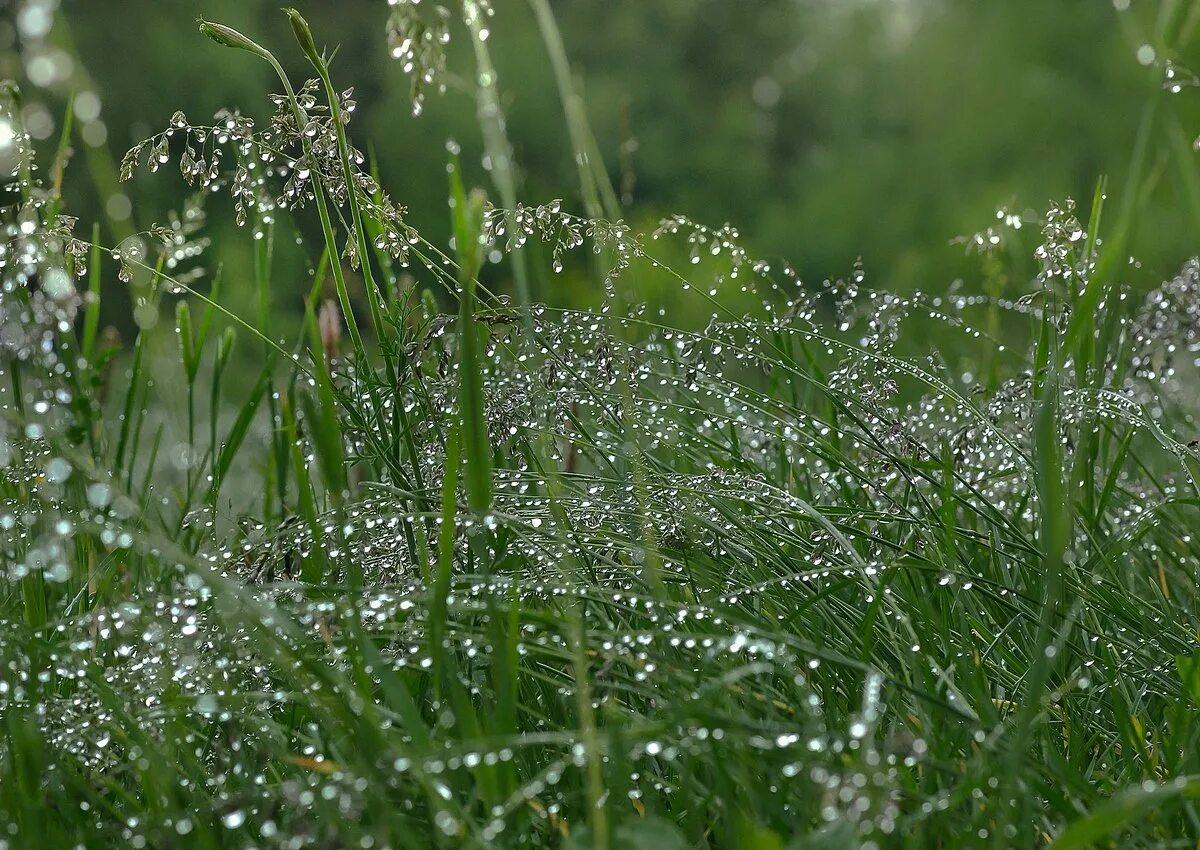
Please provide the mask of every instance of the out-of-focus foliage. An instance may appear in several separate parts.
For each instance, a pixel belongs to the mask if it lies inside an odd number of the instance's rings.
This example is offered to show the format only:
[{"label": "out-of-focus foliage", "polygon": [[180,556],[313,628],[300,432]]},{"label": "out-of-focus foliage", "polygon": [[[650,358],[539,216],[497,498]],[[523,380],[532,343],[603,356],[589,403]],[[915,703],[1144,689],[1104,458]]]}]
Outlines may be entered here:
[{"label": "out-of-focus foliage", "polygon": [[[1088,198],[1102,173],[1120,193],[1147,102],[1160,101],[1149,129],[1151,187],[1130,246],[1151,282],[1159,280],[1193,247],[1200,223],[1200,197],[1191,204],[1177,149],[1200,132],[1200,104],[1189,90],[1170,98],[1161,88],[1168,61],[1186,67],[1197,21],[1196,4],[1180,2],[979,0],[563,0],[553,3],[611,174],[635,221],[677,211],[717,224],[730,220],[759,252],[788,258],[808,281],[844,274],[860,254],[875,282],[891,288],[942,290],[957,277],[977,275],[977,263],[950,243],[954,236],[989,225],[998,207],[1041,208],[1052,198]],[[95,197],[69,199],[76,210],[114,213],[115,237],[127,231],[122,214],[164,215],[179,188],[166,179],[119,191],[105,146],[118,155],[179,108],[202,117],[223,106],[261,110],[265,72],[214,59],[213,48],[188,37],[197,13],[263,32],[278,3],[265,0],[62,0],[6,0],[0,31],[0,74],[22,78],[31,97],[26,125],[49,146],[56,142],[65,102],[75,94],[75,168],[92,170]],[[386,48],[387,3],[381,0],[297,2],[332,48],[339,77],[355,83],[363,135],[372,138],[381,176],[424,233],[444,232],[444,177],[438,141],[451,136],[463,145],[469,180],[484,181],[471,81],[475,68],[460,39],[450,40],[446,94],[429,96],[422,118],[411,117],[408,81]],[[528,203],[571,196],[577,186],[553,76],[533,15],[523,0],[503,0],[490,24],[501,93]],[[555,300],[584,300],[587,293],[557,292]],[[114,193],[136,191],[132,206]]]}]

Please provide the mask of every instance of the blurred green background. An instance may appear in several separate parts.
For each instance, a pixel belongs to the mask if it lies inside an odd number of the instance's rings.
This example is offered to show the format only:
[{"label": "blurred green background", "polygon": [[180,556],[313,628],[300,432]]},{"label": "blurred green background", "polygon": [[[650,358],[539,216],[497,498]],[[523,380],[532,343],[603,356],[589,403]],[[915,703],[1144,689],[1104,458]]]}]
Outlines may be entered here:
[{"label": "blurred green background", "polygon": [[[1098,177],[1107,173],[1114,204],[1134,196],[1141,211],[1130,248],[1142,265],[1128,269],[1132,283],[1160,280],[1196,251],[1200,206],[1192,140],[1200,130],[1200,92],[1164,93],[1166,63],[1186,65],[1200,17],[1200,2],[1172,0],[553,0],[566,47],[584,88],[595,133],[632,222],[642,226],[675,211],[713,225],[731,221],[758,255],[787,258],[807,281],[846,275],[860,256],[872,285],[897,290],[943,291],[960,277],[972,288],[981,264],[951,240],[994,224],[998,207],[1036,211],[1068,196],[1079,199],[1084,219]],[[178,204],[185,188],[177,173],[141,174],[115,195],[113,166],[130,144],[163,128],[176,108],[202,124],[221,105],[261,118],[270,113],[265,94],[277,88],[266,65],[208,42],[195,31],[196,15],[231,24],[275,50],[299,79],[308,71],[274,0],[0,0],[0,74],[21,80],[29,101],[25,122],[48,150],[56,144],[65,102],[74,96],[77,116],[67,205],[85,221],[101,220],[109,243],[131,228],[144,229]],[[449,50],[449,91],[430,98],[422,118],[410,115],[408,80],[386,49],[386,0],[294,0],[326,45],[337,46],[337,83],[357,89],[353,140],[376,155],[384,185],[430,239],[446,234],[445,140],[462,144],[469,178],[487,187],[472,85],[474,66],[460,23]],[[580,211],[575,173],[561,106],[541,37],[525,0],[496,0],[490,40],[527,203],[562,197]],[[212,231],[227,271],[249,267],[250,237],[227,238],[228,202],[211,203]],[[539,294],[553,301],[588,301],[595,285],[567,275]],[[1140,130],[1147,146],[1146,176],[1132,191],[1125,178]],[[1031,271],[1035,231],[1016,250],[1016,279]]]}]

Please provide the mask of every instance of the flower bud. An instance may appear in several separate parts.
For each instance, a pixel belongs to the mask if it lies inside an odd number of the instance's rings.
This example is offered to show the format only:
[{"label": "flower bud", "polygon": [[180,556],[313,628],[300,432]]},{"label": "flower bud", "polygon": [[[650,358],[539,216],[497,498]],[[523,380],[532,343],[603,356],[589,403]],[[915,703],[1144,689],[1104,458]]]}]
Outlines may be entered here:
[{"label": "flower bud", "polygon": [[249,38],[233,28],[220,24],[207,21],[202,18],[198,20],[200,31],[215,42],[224,46],[248,51],[264,57],[269,56],[268,51]]},{"label": "flower bud", "polygon": [[283,11],[288,17],[298,42],[308,58],[315,63],[320,63],[320,57],[309,25],[300,12],[293,8],[287,8]]}]

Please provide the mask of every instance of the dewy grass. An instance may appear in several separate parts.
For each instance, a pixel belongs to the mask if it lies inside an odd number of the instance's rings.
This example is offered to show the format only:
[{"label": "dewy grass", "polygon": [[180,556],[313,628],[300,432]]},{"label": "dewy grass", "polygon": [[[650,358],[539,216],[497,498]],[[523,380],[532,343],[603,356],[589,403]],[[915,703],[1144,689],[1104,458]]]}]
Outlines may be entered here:
[{"label": "dewy grass", "polygon": [[[1040,275],[1018,294],[897,295],[870,289],[863,273],[807,288],[782,264],[754,260],[729,226],[715,231],[677,215],[650,234],[554,203],[487,209],[451,163],[454,248],[443,250],[411,230],[350,142],[353,94],[339,90],[307,24],[288,13],[318,79],[270,98],[277,110],[264,126],[230,110],[201,126],[181,115],[126,158],[125,177],[177,160],[187,182],[230,199],[262,245],[255,259],[258,316],[239,317],[222,302],[230,282],[201,294],[189,271],[203,249],[192,213],[107,249],[77,236],[54,188],[41,185],[11,91],[1,105],[19,156],[5,202],[0,276],[0,847],[579,848],[1194,847],[1200,836],[1200,674],[1194,352],[1200,344],[1200,262],[1146,295],[1120,290],[1102,238],[1101,189],[1086,227],[1066,203],[1041,218]],[[555,266],[595,267],[610,291],[597,313],[509,303],[478,280],[488,262],[541,241]],[[270,259],[310,217],[320,222],[317,267],[302,326],[281,343],[263,305],[285,285]],[[443,12],[401,0],[391,30],[400,57],[432,67],[418,87],[437,86]],[[713,314],[701,331],[629,302],[637,274],[665,276]],[[99,332],[99,298],[113,280],[131,289],[141,330],[128,357]],[[568,104],[585,193],[600,204],[602,175],[578,102]],[[229,28],[204,23],[208,35],[278,65],[270,51]],[[547,3],[537,2],[566,98],[575,98]],[[262,373],[235,379],[238,344],[268,352]],[[493,26],[490,5],[470,3],[473,39]],[[499,115],[484,115],[494,154],[508,151]],[[351,312],[361,285],[371,317],[365,328]],[[495,176],[502,195],[516,198],[512,171]],[[973,244],[1004,247],[1003,227]],[[323,275],[332,275],[337,300],[321,298]]]}]

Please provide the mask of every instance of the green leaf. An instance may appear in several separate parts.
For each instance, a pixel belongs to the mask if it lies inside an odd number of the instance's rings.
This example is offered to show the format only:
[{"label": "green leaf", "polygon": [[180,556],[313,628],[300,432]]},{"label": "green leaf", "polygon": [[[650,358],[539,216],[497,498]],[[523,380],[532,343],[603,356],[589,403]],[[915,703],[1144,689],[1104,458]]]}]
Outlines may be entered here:
[{"label": "green leaf", "polygon": [[1094,811],[1070,824],[1047,850],[1074,850],[1090,847],[1099,841],[1155,811],[1165,804],[1181,797],[1193,799],[1200,797],[1200,778],[1192,778],[1167,784],[1133,788],[1113,797]]},{"label": "green leaf", "polygon": [[322,474],[336,504],[341,505],[347,488],[346,461],[340,423],[337,413],[337,404],[331,376],[322,354],[323,349],[316,320],[311,307],[306,311],[306,324],[308,329],[316,382],[316,404],[309,394],[302,397],[306,415],[309,421]]},{"label": "green leaf", "polygon": [[1200,654],[1195,654],[1188,656],[1176,656],[1176,665],[1185,693],[1190,695],[1195,706],[1200,708]]},{"label": "green leaf", "polygon": [[213,480],[209,492],[209,503],[214,504],[222,484],[244,440],[259,406],[269,386],[269,374],[264,372],[259,378],[249,398],[239,411],[234,423],[224,440],[214,468]]},{"label": "green leaf", "polygon": [[192,324],[189,307],[186,301],[179,301],[176,306],[176,321],[181,357],[183,361],[184,370],[189,384],[194,383],[198,366],[198,359],[196,355]]},{"label": "green leaf", "polygon": [[490,510],[492,495],[491,448],[488,433],[483,385],[483,369],[478,328],[474,315],[475,305],[475,279],[482,257],[480,238],[483,221],[484,199],[482,193],[472,192],[469,198],[465,195],[458,165],[452,161],[450,169],[453,221],[458,256],[460,292],[459,343],[460,399],[465,454],[468,504],[472,511],[481,514]]}]

